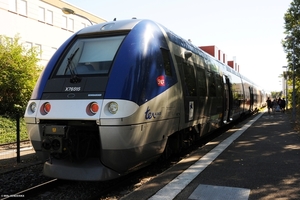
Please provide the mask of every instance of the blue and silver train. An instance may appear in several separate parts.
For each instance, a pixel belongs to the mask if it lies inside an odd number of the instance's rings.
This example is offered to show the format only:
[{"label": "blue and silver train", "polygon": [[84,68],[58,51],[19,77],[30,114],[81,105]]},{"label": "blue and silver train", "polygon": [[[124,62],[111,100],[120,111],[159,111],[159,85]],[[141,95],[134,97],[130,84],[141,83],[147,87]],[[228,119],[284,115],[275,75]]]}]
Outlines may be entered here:
[{"label": "blue and silver train", "polygon": [[30,140],[39,158],[45,162],[43,171],[44,175],[60,179],[94,181],[103,181],[117,178],[151,163],[162,155],[167,156],[172,152],[178,152],[184,147],[205,135],[265,105],[266,93],[252,82],[228,66],[220,62],[163,26],[150,20],[131,19],[127,20],[115,21],[99,24],[82,29],[66,40],[53,56],[39,78],[25,112],[25,119]]}]

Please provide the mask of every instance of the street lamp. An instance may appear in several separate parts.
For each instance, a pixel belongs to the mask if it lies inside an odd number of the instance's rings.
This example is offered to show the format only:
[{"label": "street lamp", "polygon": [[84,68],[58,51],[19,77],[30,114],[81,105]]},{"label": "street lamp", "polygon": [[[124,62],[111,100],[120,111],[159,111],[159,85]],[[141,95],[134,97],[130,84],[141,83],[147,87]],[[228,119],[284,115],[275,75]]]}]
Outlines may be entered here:
[{"label": "street lamp", "polygon": [[286,102],[286,106],[288,110],[288,82],[287,84],[288,80],[287,82],[288,78],[287,69],[288,67],[287,66],[283,66],[281,67],[286,69],[286,70],[287,71],[283,72],[283,77],[285,80],[285,90],[284,88],[285,92],[285,96],[286,98],[285,97]]},{"label": "street lamp", "polygon": [[294,72],[295,68],[295,51],[294,53],[295,47],[295,38],[289,35],[284,39],[290,40],[292,41],[293,47],[292,46],[293,51],[292,58],[292,120],[294,124],[295,122],[296,114],[296,110],[295,93],[295,70]]},{"label": "street lamp", "polygon": [[75,12],[74,10],[67,8],[64,7],[61,9],[64,14],[72,14],[83,18],[89,21],[92,26],[94,24],[86,17],[82,15],[80,15],[76,13]]}]

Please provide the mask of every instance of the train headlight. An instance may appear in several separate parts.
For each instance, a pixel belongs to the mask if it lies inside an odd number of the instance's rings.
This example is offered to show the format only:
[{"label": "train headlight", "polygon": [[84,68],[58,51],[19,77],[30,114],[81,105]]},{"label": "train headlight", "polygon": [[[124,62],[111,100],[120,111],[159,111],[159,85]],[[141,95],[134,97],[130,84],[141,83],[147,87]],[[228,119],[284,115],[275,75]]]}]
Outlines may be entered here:
[{"label": "train headlight", "polygon": [[30,111],[33,113],[35,113],[36,109],[36,103],[34,102],[32,102],[29,106]]},{"label": "train headlight", "polygon": [[117,113],[118,109],[118,104],[115,102],[110,102],[108,105],[108,109],[110,113],[115,114]]}]

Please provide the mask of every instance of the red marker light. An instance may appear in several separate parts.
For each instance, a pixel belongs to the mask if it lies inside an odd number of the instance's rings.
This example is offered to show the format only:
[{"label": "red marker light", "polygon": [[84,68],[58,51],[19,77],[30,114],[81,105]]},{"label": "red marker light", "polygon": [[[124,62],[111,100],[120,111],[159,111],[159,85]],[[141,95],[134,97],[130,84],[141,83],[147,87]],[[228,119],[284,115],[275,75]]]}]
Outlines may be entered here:
[{"label": "red marker light", "polygon": [[47,102],[43,104],[43,110],[45,114],[49,113],[51,109],[51,104],[48,102]]},{"label": "red marker light", "polygon": [[99,107],[98,103],[94,102],[93,102],[89,104],[89,109],[92,114],[96,114],[98,112],[99,108]]}]

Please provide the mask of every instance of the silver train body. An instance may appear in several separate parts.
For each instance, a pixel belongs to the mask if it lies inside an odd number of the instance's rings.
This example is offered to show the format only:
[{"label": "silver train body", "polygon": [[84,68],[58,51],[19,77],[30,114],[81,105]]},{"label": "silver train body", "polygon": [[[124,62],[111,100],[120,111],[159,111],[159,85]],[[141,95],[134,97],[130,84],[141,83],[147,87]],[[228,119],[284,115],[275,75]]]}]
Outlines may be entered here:
[{"label": "silver train body", "polygon": [[25,114],[25,119],[30,140],[39,158],[45,162],[43,172],[47,176],[61,179],[95,181],[103,181],[117,178],[151,163],[163,154],[168,155],[171,151],[176,152],[194,141],[226,124],[238,119],[242,116],[264,106],[266,96],[265,92],[249,80],[228,66],[223,64],[161,25],[149,20],[134,20],[114,21],[96,25],[82,29],[67,40],[56,52],[40,76],[27,107]]}]

